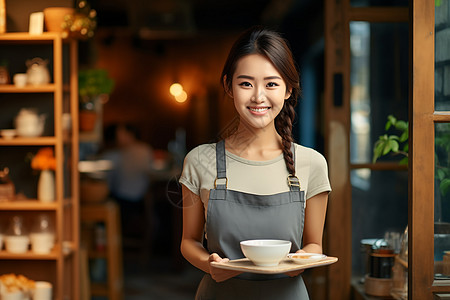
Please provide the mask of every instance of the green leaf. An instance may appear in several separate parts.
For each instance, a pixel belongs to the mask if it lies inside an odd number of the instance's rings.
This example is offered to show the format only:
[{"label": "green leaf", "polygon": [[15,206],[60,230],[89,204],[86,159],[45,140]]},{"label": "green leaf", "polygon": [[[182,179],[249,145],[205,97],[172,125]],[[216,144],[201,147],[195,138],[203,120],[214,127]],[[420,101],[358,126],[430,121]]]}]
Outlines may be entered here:
[{"label": "green leaf", "polygon": [[408,131],[404,131],[406,132],[403,132],[399,139],[400,142],[404,142],[407,141],[409,136]]},{"label": "green leaf", "polygon": [[388,139],[391,140],[399,140],[399,137],[395,135],[390,135]]},{"label": "green leaf", "polygon": [[400,120],[395,124],[396,129],[404,131],[408,130],[408,123],[404,121]]},{"label": "green leaf", "polygon": [[378,141],[375,144],[374,149],[374,153],[373,162],[375,162],[378,158],[382,156],[383,150],[388,142],[387,134],[382,136],[380,136]]},{"label": "green leaf", "polygon": [[391,151],[396,152],[398,152],[399,148],[399,145],[397,141],[395,140],[390,140],[389,142],[389,146],[391,149]]},{"label": "green leaf", "polygon": [[383,150],[382,155],[385,155],[389,153],[392,149],[390,143],[388,142],[389,143],[385,143]]},{"label": "green leaf", "polygon": [[436,177],[440,180],[446,179],[445,178],[445,172],[441,169],[437,169],[436,172]]},{"label": "green leaf", "polygon": [[450,189],[450,179],[448,178],[445,179],[440,182],[440,187],[441,193],[445,196],[448,192]]},{"label": "green leaf", "polygon": [[390,127],[394,125],[395,127],[396,119],[393,115],[390,115],[387,117],[388,121],[386,122],[385,129],[387,132],[390,128]]},{"label": "green leaf", "polygon": [[388,122],[389,122],[393,125],[395,125],[397,121],[396,117],[392,116],[394,115],[390,115],[386,118],[388,118]]},{"label": "green leaf", "polygon": [[408,157],[404,157],[404,158],[400,160],[399,164],[402,165],[408,165],[409,162]]},{"label": "green leaf", "polygon": [[375,163],[378,158],[382,155],[382,153],[384,146],[384,141],[380,140],[379,140],[375,143],[374,147],[373,162]]},{"label": "green leaf", "polygon": [[409,151],[409,144],[405,144],[402,151],[408,153]]}]

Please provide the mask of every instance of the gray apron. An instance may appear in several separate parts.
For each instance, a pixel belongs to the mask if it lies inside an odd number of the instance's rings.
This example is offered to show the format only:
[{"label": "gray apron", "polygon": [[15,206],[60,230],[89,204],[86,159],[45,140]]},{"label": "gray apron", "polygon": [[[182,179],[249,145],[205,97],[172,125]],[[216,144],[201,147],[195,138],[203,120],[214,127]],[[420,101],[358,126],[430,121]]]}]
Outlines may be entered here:
[{"label": "gray apron", "polygon": [[[244,257],[240,248],[240,241],[252,239],[277,239],[288,240],[292,242],[291,253],[301,249],[305,206],[304,191],[300,191],[300,186],[297,177],[289,176],[287,180],[290,190],[272,195],[258,195],[230,190],[227,189],[225,144],[223,140],[216,144],[216,155],[217,177],[215,184],[215,188],[210,191],[207,213],[206,229],[207,243],[209,253],[216,253],[223,258],[228,258],[232,260]],[[209,274],[205,274],[199,285],[195,299],[200,300],[221,299],[245,300],[259,299],[287,300],[296,299],[305,300],[309,298],[301,276],[291,277],[284,274],[269,275],[263,274],[243,273],[238,276],[219,283],[215,282]]]}]

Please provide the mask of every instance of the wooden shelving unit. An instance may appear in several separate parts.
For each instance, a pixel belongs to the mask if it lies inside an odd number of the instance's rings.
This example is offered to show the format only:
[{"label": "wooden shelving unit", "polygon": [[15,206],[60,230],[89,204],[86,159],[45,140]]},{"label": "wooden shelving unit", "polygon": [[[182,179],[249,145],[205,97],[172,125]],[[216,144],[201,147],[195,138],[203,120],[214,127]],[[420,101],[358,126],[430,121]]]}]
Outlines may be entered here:
[{"label": "wooden shelving unit", "polygon": [[110,300],[123,300],[123,272],[121,244],[122,246],[120,227],[120,214],[118,204],[110,201],[100,203],[85,204],[81,206],[81,215],[80,222],[85,226],[92,229],[94,224],[99,223],[103,223],[105,228],[105,248],[99,251],[93,249],[92,245],[87,242],[88,251],[87,255],[89,259],[106,259],[107,273],[105,282],[94,282],[90,284],[90,288],[91,296],[106,297]]},{"label": "wooden shelving unit", "polygon": [[[45,111],[52,133],[44,132],[44,136],[33,138],[18,137],[7,139],[0,137],[0,151],[0,157],[11,156],[0,160],[0,167],[4,167],[5,162],[14,165],[20,164],[15,153],[20,151],[24,153],[44,147],[53,147],[56,159],[55,186],[56,201],[49,203],[38,202],[36,195],[23,199],[0,202],[0,220],[15,214],[24,214],[27,220],[43,212],[49,214],[54,222],[56,241],[55,246],[49,254],[35,254],[30,250],[22,254],[9,253],[0,249],[0,275],[7,273],[23,274],[31,279],[50,281],[53,286],[53,299],[62,300],[80,300],[79,255],[79,197],[78,154],[79,139],[78,130],[78,46],[75,40],[62,39],[61,34],[47,32],[40,35],[31,35],[27,33],[10,33],[0,34],[0,59],[7,59],[14,63],[23,62],[44,52],[48,54],[52,72],[51,83],[39,86],[16,87],[12,84],[0,85],[0,118],[14,118],[6,111],[30,104],[30,97],[38,95],[35,105],[39,107],[41,98],[52,102],[50,111]],[[16,177],[13,181],[16,186],[25,186],[31,189],[35,188],[27,181]],[[63,114],[70,115],[71,123],[70,129],[63,126]],[[8,47],[15,49],[27,49],[25,51],[8,50]],[[14,97],[14,101],[8,101],[8,97]],[[12,70],[14,65],[9,64]],[[16,171],[10,167],[11,172]]]}]

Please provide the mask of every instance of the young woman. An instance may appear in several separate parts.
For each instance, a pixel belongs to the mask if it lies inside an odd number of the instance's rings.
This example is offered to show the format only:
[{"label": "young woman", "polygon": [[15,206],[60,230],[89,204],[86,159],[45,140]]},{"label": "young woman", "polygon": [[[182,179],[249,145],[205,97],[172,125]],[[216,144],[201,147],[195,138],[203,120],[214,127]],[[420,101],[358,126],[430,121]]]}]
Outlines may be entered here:
[{"label": "young woman", "polygon": [[[244,257],[240,249],[239,241],[251,239],[277,239],[290,240],[292,244],[291,252],[322,252],[322,238],[328,195],[331,189],[329,183],[327,165],[323,156],[314,150],[295,144],[292,137],[292,123],[295,115],[294,110],[299,92],[299,78],[292,54],[285,40],[275,32],[259,28],[253,28],[242,34],[232,47],[224,67],[221,78],[225,90],[232,99],[240,120],[237,129],[232,135],[217,143],[200,145],[189,152],[186,157],[181,178],[183,198],[183,233],[181,245],[182,254],[189,262],[206,273],[201,282],[197,291],[196,299],[309,299],[308,295],[299,271],[286,274],[265,275],[232,271],[214,267],[210,262],[221,262]],[[207,250],[202,244],[206,236]]]}]

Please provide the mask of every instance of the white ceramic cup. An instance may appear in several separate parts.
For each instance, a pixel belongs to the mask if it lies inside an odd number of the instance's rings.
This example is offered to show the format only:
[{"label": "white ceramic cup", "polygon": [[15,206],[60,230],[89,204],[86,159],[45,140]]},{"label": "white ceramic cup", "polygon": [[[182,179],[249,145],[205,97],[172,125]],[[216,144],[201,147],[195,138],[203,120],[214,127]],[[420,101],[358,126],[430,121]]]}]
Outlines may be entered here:
[{"label": "white ceramic cup", "polygon": [[35,300],[51,300],[52,298],[52,285],[50,282],[42,281],[36,281],[32,299]]},{"label": "white ceramic cup", "polygon": [[50,253],[50,252],[54,246],[54,241],[55,239],[54,234],[50,233],[31,233],[30,235],[31,245],[31,249],[33,253],[40,254],[46,254]]},{"label": "white ceramic cup", "polygon": [[24,253],[28,250],[29,242],[29,237],[27,236],[6,236],[5,239],[6,252],[7,251],[11,253]]},{"label": "white ceramic cup", "polygon": [[13,76],[13,81],[16,87],[24,87],[26,85],[27,81],[27,74],[25,73],[18,73]]},{"label": "white ceramic cup", "polygon": [[13,292],[5,292],[1,294],[1,299],[4,300],[22,300],[24,299],[24,295],[22,291],[15,291]]}]

